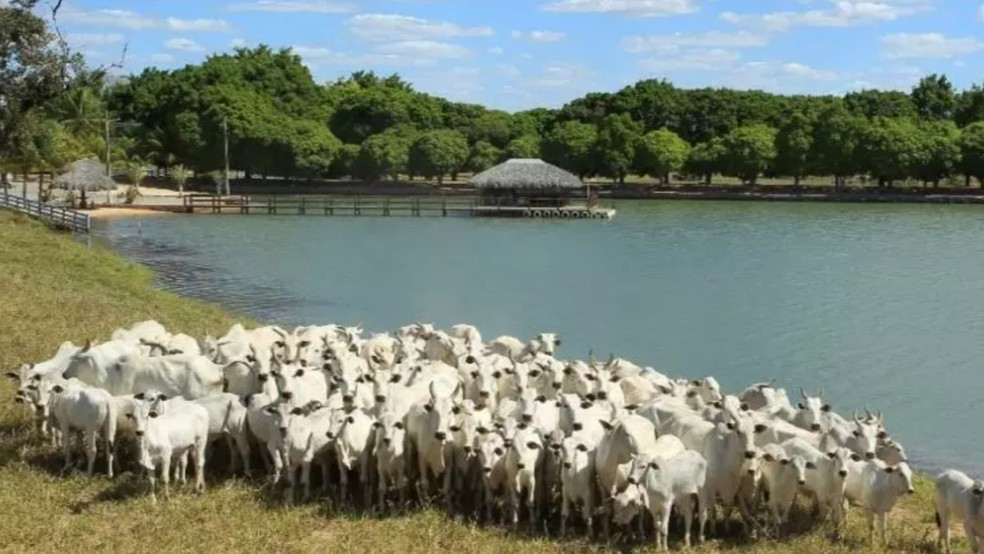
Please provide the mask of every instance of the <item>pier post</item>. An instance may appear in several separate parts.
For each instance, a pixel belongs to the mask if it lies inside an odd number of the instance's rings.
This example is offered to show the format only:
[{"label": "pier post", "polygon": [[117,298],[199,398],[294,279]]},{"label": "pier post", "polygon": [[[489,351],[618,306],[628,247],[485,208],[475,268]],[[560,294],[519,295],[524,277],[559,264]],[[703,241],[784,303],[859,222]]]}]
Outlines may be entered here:
[{"label": "pier post", "polygon": [[302,196],[301,196],[301,200],[298,210],[299,208],[299,215],[306,215],[306,197]]},{"label": "pier post", "polygon": [[448,214],[447,207],[447,196],[444,196],[443,199],[442,210],[442,214],[445,218]]}]

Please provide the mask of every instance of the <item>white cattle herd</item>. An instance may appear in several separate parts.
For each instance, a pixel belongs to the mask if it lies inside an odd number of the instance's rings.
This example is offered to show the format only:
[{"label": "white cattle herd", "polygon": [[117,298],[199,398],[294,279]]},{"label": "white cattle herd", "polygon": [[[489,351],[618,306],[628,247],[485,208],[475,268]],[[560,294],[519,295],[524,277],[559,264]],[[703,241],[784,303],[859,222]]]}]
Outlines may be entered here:
[{"label": "white cattle herd", "polygon": [[[294,502],[299,481],[303,500],[310,498],[312,465],[321,466],[321,486],[334,485],[340,501],[367,504],[380,511],[407,506],[408,494],[424,505],[439,495],[449,510],[489,522],[499,518],[517,527],[523,513],[531,528],[552,526],[565,536],[573,523],[593,534],[598,523],[608,539],[612,522],[629,535],[645,529],[649,514],[658,547],[666,549],[671,511],[681,516],[683,542],[689,546],[693,529],[699,542],[737,507],[746,534],[782,535],[797,494],[813,503],[815,523],[842,527],[849,505],[864,511],[872,537],[876,524],[884,543],[887,517],[900,496],[914,491],[904,448],[889,437],[881,413],[840,417],[819,394],[793,402],[770,383],[754,384],[735,396],[723,393],[714,377],[682,381],[613,356],[606,362],[558,359],[559,336],[543,332],[527,342],[506,335],[487,343],[472,325],[456,325],[446,332],[418,322],[391,333],[365,336],[361,326],[309,326],[288,331],[275,326],[247,329],[237,323],[220,339],[168,333],[158,322],[147,321],[116,331],[108,341],[77,346],[66,341],[51,358],[7,374],[19,385],[15,401],[32,407],[40,433],[64,449],[66,467],[72,466],[72,432],[81,432],[91,474],[100,441],[105,445],[107,475],[113,477],[117,441],[132,440],[155,502],[158,474],[166,497],[171,477],[184,484],[189,460],[193,465],[196,491],[205,491],[204,469],[212,443],[222,438],[230,447],[231,471],[249,475],[255,447],[274,485],[286,477],[285,502]],[[936,480],[941,547],[949,551],[949,523],[962,523],[974,553],[984,532],[984,482],[950,470]]]}]

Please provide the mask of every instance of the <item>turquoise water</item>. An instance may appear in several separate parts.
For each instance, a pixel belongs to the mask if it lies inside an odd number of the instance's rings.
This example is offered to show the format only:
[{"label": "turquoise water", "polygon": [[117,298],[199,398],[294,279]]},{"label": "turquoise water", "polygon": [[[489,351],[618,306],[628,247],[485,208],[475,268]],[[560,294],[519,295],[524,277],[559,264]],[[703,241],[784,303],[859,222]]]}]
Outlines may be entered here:
[{"label": "turquoise water", "polygon": [[668,202],[621,203],[614,221],[535,221],[450,218],[344,218],[273,216],[175,216],[100,222],[96,235],[122,254],[157,269],[164,287],[280,323],[362,322],[369,330],[387,330],[418,319],[439,324],[474,323],[488,339],[504,333],[526,336],[539,331],[557,331],[563,338],[562,357],[586,357],[590,347],[602,358],[612,352],[670,374],[691,377],[714,375],[729,390],[774,377],[796,399],[800,385],[812,392],[823,388],[835,409],[847,414],[866,405],[884,410],[891,433],[904,443],[914,462],[929,471],[948,466],[984,472],[984,447],[977,430],[984,399],[984,208],[971,206]]}]

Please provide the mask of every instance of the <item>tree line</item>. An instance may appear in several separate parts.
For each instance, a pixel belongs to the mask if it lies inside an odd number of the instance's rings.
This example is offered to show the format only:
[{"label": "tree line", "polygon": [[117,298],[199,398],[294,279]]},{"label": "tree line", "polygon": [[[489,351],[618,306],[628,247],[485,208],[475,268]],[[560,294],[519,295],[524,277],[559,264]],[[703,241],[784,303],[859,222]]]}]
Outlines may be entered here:
[{"label": "tree line", "polygon": [[[804,176],[830,176],[838,187],[854,176],[867,176],[883,186],[910,179],[935,184],[951,178],[984,179],[984,88],[977,86],[958,92],[944,75],[928,75],[909,92],[866,90],[839,96],[782,95],[717,88],[682,89],[665,80],[644,80],[613,93],[590,93],[558,109],[538,109],[509,113],[420,93],[396,74],[387,77],[361,71],[333,82],[319,85],[293,51],[260,46],[212,56],[200,64],[169,71],[153,68],[107,84],[104,73],[79,71],[56,94],[34,95],[37,105],[0,104],[0,123],[10,131],[0,144],[0,164],[20,172],[55,171],[79,157],[104,157],[110,135],[111,157],[130,168],[152,166],[184,180],[189,172],[208,174],[224,167],[223,132],[228,129],[231,167],[249,177],[336,178],[352,177],[370,182],[401,177],[443,180],[463,172],[479,172],[512,157],[539,157],[584,177],[603,177],[622,183],[628,175],[644,175],[666,184],[674,174],[710,183],[714,175],[732,176],[752,185],[763,175],[788,177],[797,185]],[[36,17],[15,6],[0,9],[0,33],[21,43],[19,52],[25,61],[45,47],[44,41],[23,39],[25,20],[37,37],[50,33]],[[17,83],[30,75],[8,75],[6,99],[18,95]]]}]

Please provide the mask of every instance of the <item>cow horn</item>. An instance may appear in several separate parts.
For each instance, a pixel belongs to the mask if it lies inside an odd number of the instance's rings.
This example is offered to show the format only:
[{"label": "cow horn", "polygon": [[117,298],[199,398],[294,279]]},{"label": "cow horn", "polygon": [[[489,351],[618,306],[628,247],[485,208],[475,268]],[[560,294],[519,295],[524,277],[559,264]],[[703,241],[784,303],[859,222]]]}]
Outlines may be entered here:
[{"label": "cow horn", "polygon": [[866,419],[870,421],[870,420],[874,418],[873,414],[871,412],[866,405],[864,409],[866,415]]},{"label": "cow horn", "polygon": [[91,349],[92,345],[92,339],[87,339],[85,344],[81,350],[80,353],[85,353],[89,351]]},{"label": "cow horn", "polygon": [[278,326],[274,326],[273,325],[272,330],[283,338],[287,338],[287,332]]},{"label": "cow horn", "polygon": [[854,412],[853,417],[853,418],[855,422],[860,424],[863,423],[858,414],[856,413],[858,412]]},{"label": "cow horn", "polygon": [[431,382],[428,387],[428,390],[432,401],[435,401],[436,399],[435,385],[436,381],[431,381]]},{"label": "cow horn", "polygon": [[824,397],[824,390],[822,389],[821,388],[818,392],[817,397],[821,399]]},{"label": "cow horn", "polygon": [[596,363],[596,359],[594,354],[593,349],[589,349],[588,356],[590,365],[594,365]]},{"label": "cow horn", "polygon": [[801,386],[801,394],[805,401],[809,399],[809,397],[804,389]]}]

